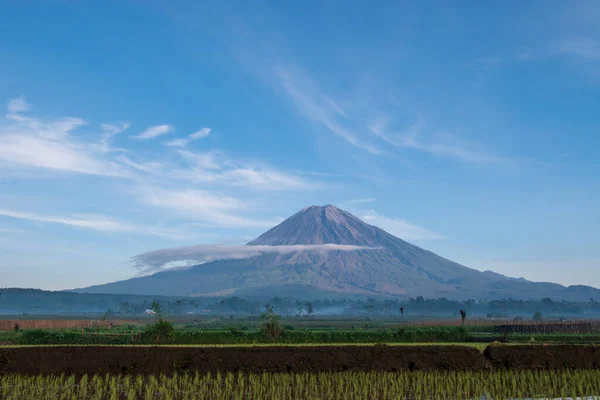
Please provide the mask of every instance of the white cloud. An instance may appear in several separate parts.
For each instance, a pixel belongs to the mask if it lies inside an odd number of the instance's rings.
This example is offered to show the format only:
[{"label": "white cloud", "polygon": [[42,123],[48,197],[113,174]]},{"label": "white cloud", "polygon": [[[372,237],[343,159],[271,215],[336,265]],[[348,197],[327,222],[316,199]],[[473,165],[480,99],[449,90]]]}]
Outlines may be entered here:
[{"label": "white cloud", "polygon": [[31,104],[29,104],[26,100],[25,96],[21,96],[10,100],[7,105],[7,109],[10,115],[11,114],[16,114],[27,111],[31,108]]},{"label": "white cloud", "polygon": [[139,171],[150,173],[159,173],[164,166],[159,162],[154,161],[138,163],[131,160],[126,156],[123,156],[119,159],[122,163]]},{"label": "white cloud", "polygon": [[315,183],[310,183],[299,176],[280,171],[268,166],[255,165],[231,159],[219,152],[195,153],[181,149],[178,153],[189,164],[189,168],[176,168],[168,172],[169,176],[196,182],[215,183],[231,186],[242,187],[255,190],[285,191],[290,190],[305,190],[320,187]]},{"label": "white cloud", "polygon": [[211,129],[206,127],[205,127],[196,132],[189,135],[188,138],[191,141],[200,139],[209,136],[211,132]]},{"label": "white cloud", "polygon": [[[53,170],[105,176],[126,177],[137,177],[142,180],[157,177],[179,180],[181,185],[189,186],[204,183],[226,187],[232,187],[256,190],[271,190],[278,191],[311,189],[311,185],[306,180],[295,174],[289,174],[271,167],[231,159],[216,151],[197,153],[181,150],[177,153],[182,159],[169,163],[166,157],[145,161],[131,151],[111,147],[111,141],[114,136],[128,129],[131,125],[127,122],[101,125],[101,135],[98,143],[91,143],[77,140],[71,135],[74,131],[84,125],[85,121],[80,118],[58,118],[47,121],[18,114],[8,114],[7,119],[9,124],[5,126],[0,125],[0,163]],[[210,135],[210,128],[204,128],[190,135],[196,139]],[[119,151],[128,155],[113,156],[114,151]],[[155,129],[153,135],[160,130],[164,131],[171,128]]]},{"label": "white cloud", "polygon": [[433,155],[452,157],[465,162],[485,164],[512,164],[511,160],[483,151],[470,149],[463,144],[456,143],[457,139],[449,135],[445,135],[443,137],[432,137],[432,134],[428,139],[423,137],[427,126],[424,121],[420,118],[405,130],[401,132],[388,132],[388,126],[391,120],[387,118],[379,118],[372,121],[369,125],[369,130],[374,134],[386,142],[398,148],[405,148],[427,153]]},{"label": "white cloud", "polygon": [[382,216],[373,211],[370,211],[361,216],[363,220],[368,223],[377,226],[391,234],[405,240],[417,240],[440,239],[444,237],[441,235],[421,227],[412,224],[402,219],[393,219]]},{"label": "white cloud", "polygon": [[27,212],[4,209],[0,209],[0,216],[36,222],[57,224],[79,228],[89,229],[102,232],[121,233],[131,233],[154,236],[178,240],[185,239],[189,239],[192,235],[177,229],[160,227],[144,226],[122,222],[108,216],[91,214],[78,214],[58,216],[54,215],[45,215],[31,212]]},{"label": "white cloud", "polygon": [[555,42],[553,47],[558,53],[588,61],[600,61],[600,41],[595,40],[588,38],[572,38]]},{"label": "white cloud", "polygon": [[286,93],[292,100],[298,109],[312,121],[324,125],[328,130],[344,139],[349,143],[356,147],[367,151],[373,154],[380,154],[381,152],[377,147],[360,139],[358,135],[345,126],[347,117],[343,109],[332,99],[326,95],[319,89],[314,81],[306,74],[294,68],[279,66],[275,71],[275,75],[278,79],[279,83]]},{"label": "white cloud", "polygon": [[99,147],[101,151],[107,152],[112,151],[119,150],[123,149],[114,149],[110,146],[112,138],[118,134],[128,129],[132,125],[126,122],[122,122],[117,124],[101,124],[102,133]]},{"label": "white cloud", "polygon": [[355,206],[364,204],[371,203],[375,202],[377,200],[374,198],[364,198],[362,199],[355,199],[347,201],[344,203],[347,205]]},{"label": "white cloud", "polygon": [[[134,189],[129,193],[144,206],[156,207],[198,224],[214,227],[270,227],[280,222],[279,218],[254,218],[255,210],[238,198],[249,191],[286,191],[305,190],[318,187],[318,183],[309,182],[297,174],[286,173],[270,166],[231,158],[218,151],[196,153],[179,149],[174,154],[148,154],[137,152],[135,148],[119,149],[111,147],[111,140],[120,133],[130,128],[130,124],[126,122],[103,124],[95,128],[101,132],[94,135],[84,134],[76,136],[75,131],[86,123],[82,118],[56,118],[46,120],[14,113],[7,116],[5,125],[0,123],[0,171],[4,168],[40,169],[49,172],[67,172],[128,179]],[[179,232],[121,223],[108,217],[71,215],[65,216],[45,215],[5,210],[5,214],[13,217],[95,229],[127,232],[144,231],[148,234],[171,237],[176,237]],[[195,140],[210,134],[210,128],[204,128],[190,135]],[[25,108],[13,107],[12,111]]]},{"label": "white cloud", "polygon": [[165,145],[172,147],[185,147],[189,143],[196,140],[209,136],[211,132],[211,128],[203,128],[198,131],[187,136],[187,138],[182,138],[174,139],[165,143]]},{"label": "white cloud", "polygon": [[[44,120],[37,118],[23,116],[14,111],[26,111],[29,107],[21,97],[19,101],[12,100],[9,106],[11,113],[6,116],[8,124],[0,126],[0,163],[55,170],[97,175],[114,176],[128,176],[127,172],[114,162],[105,159],[98,153],[98,146],[90,145],[75,140],[70,136],[73,131],[86,124],[82,118],[67,117]],[[114,131],[104,132],[113,134]]]},{"label": "white cloud", "polygon": [[137,255],[132,258],[135,266],[144,272],[155,272],[164,268],[170,264],[177,262],[185,261],[189,264],[199,264],[216,260],[227,259],[243,259],[261,255],[265,253],[274,253],[285,254],[299,252],[355,251],[362,250],[379,250],[375,247],[347,245],[327,244],[320,245],[284,245],[280,246],[260,245],[253,246],[245,245],[240,246],[224,245],[202,245],[158,250]]},{"label": "white cloud", "polygon": [[[29,127],[12,127],[8,129],[0,128],[0,162],[25,166],[81,173],[86,174],[112,176],[124,176],[128,174],[114,163],[106,161],[96,157],[92,149],[67,139],[69,129],[62,125],[46,125],[45,129],[35,131]],[[77,125],[72,123],[71,127]]]},{"label": "white cloud", "polygon": [[186,146],[188,142],[186,139],[181,138],[179,139],[174,139],[169,141],[164,144],[171,147],[184,147]]},{"label": "white cloud", "polygon": [[183,216],[203,223],[211,226],[226,227],[270,227],[282,221],[278,219],[264,220],[245,217],[236,214],[248,207],[246,203],[235,198],[202,190],[197,190],[189,189],[183,190],[146,187],[138,190],[142,197],[143,202],[150,205],[173,211]]},{"label": "white cloud", "polygon": [[174,127],[167,124],[159,125],[152,126],[147,129],[143,132],[136,136],[133,136],[133,138],[141,140],[147,140],[155,138],[162,135],[167,134],[174,131]]},{"label": "white cloud", "polygon": [[[424,121],[420,119],[405,131],[397,133],[388,132],[388,128],[391,118],[382,115],[369,121],[362,115],[372,113],[368,107],[373,107],[378,105],[365,106],[359,103],[354,104],[355,112],[351,113],[346,111],[334,100],[320,89],[307,73],[296,68],[279,66],[274,69],[274,74],[284,91],[292,100],[298,109],[313,122],[322,124],[332,133],[343,138],[349,143],[372,154],[382,154],[380,147],[370,142],[369,137],[362,136],[358,133],[369,130],[379,139],[398,148],[406,148],[435,155],[452,157],[466,162],[498,164],[511,164],[509,160],[487,152],[473,149],[446,135],[446,140],[430,135],[428,139],[422,138],[425,127]],[[493,59],[488,62],[496,62],[500,60]]]},{"label": "white cloud", "polygon": [[35,213],[15,211],[14,210],[0,209],[0,216],[33,221],[53,223],[72,226],[92,229],[100,231],[116,232],[131,231],[137,230],[134,226],[122,223],[113,219],[112,218],[100,215],[84,215],[58,216],[40,215]]}]

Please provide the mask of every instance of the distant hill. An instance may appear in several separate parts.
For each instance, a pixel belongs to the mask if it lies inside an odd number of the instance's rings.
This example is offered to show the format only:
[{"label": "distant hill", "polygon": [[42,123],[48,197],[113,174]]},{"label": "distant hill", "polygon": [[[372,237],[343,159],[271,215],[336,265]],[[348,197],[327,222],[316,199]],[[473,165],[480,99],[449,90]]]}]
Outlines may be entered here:
[{"label": "distant hill", "polygon": [[407,242],[361,220],[353,215],[333,205],[307,207],[247,244],[247,246],[265,245],[274,246],[333,244],[363,246],[371,248],[353,251],[300,251],[292,253],[267,253],[242,260],[218,260],[186,269],[165,271],[146,276],[76,290],[88,293],[112,293],[181,296],[290,296],[307,299],[361,296],[378,297],[416,297],[457,299],[497,299],[501,298],[536,299],[547,297],[554,299],[586,301],[592,297],[600,299],[600,290],[587,286],[564,286],[552,283],[538,283],[508,277],[489,271],[483,272],[460,265]]},{"label": "distant hill", "polygon": [[[125,306],[128,312],[142,314],[150,307],[153,301],[157,301],[163,304],[183,299],[179,297],[151,296],[141,296],[122,294],[92,294],[76,293],[65,291],[50,291],[35,289],[11,288],[0,288],[0,315],[19,315],[23,314],[40,315],[83,314],[104,314],[108,311],[116,313],[122,312]],[[184,299],[189,302],[198,299]]]}]

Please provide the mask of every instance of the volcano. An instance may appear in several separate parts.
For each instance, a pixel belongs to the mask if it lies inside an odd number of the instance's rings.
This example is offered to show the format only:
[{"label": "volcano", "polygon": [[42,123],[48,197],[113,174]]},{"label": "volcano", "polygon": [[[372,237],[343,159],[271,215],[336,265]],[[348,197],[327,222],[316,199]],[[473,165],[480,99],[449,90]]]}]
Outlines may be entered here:
[{"label": "volcano", "polygon": [[457,299],[495,299],[499,298],[538,299],[545,297],[569,300],[587,300],[591,297],[600,297],[600,290],[585,286],[566,287],[558,284],[533,282],[520,278],[512,278],[489,271],[484,272],[466,267],[402,240],[377,227],[366,223],[350,213],[330,205],[305,208],[250,242],[245,246],[333,245],[362,246],[356,251],[332,251],[303,250],[283,253],[271,252],[240,259],[222,259],[183,269],[169,270],[146,276],[76,290],[88,293],[147,294],[153,295],[220,297],[224,296],[263,297],[281,296],[298,298],[367,297],[417,297]]}]

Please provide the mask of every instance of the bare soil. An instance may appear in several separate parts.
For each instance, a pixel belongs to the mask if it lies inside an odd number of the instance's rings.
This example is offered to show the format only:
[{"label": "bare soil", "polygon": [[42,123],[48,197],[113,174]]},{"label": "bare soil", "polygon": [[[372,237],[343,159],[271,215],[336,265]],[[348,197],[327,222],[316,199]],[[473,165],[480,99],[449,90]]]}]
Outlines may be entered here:
[{"label": "bare soil", "polygon": [[582,345],[534,345],[512,346],[508,346],[488,346],[484,351],[484,357],[490,362],[492,367],[496,369],[600,369],[600,346]]},{"label": "bare soil", "polygon": [[82,374],[117,373],[150,374],[192,372],[204,373],[221,371],[244,372],[300,372],[361,370],[365,371],[432,370],[438,369],[453,370],[471,370],[484,369],[487,365],[480,352],[474,348],[463,346],[394,346],[377,345],[373,346],[335,346],[207,347],[170,347],[148,346],[123,347],[111,346],[59,346],[21,347],[0,349],[0,373],[37,374]]},{"label": "bare soil", "polygon": [[488,346],[483,353],[473,347],[448,345],[410,346],[353,346],[265,346],[247,347],[123,346],[40,346],[0,348],[0,375],[8,373],[27,374],[101,374],[105,373],[146,374],[200,373],[231,372],[302,372],[358,370],[367,371],[442,370],[537,369],[600,369],[600,347],[571,345],[524,345],[520,346],[500,345]]}]

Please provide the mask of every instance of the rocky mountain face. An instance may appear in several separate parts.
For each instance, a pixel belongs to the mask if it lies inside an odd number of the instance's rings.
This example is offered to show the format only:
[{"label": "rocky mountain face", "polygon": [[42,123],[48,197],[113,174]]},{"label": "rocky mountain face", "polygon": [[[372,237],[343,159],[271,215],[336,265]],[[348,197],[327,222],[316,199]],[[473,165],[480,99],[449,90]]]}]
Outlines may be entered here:
[{"label": "rocky mountain face", "polygon": [[363,221],[351,214],[331,205],[307,207],[247,244],[248,246],[263,245],[275,246],[332,244],[366,246],[372,249],[351,251],[301,251],[290,253],[267,253],[242,260],[218,260],[186,269],[160,272],[152,275],[77,290],[81,292],[101,293],[146,294],[182,296],[281,296],[303,298],[324,298],[354,296],[446,297],[450,299],[486,299],[507,298],[538,299],[544,297],[569,300],[587,300],[592,296],[600,299],[600,290],[586,286],[568,287],[551,283],[538,283],[508,277],[488,271],[483,272],[460,265],[407,242]]}]

